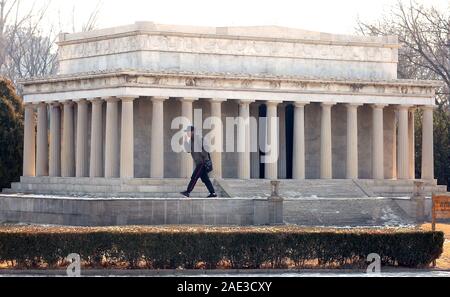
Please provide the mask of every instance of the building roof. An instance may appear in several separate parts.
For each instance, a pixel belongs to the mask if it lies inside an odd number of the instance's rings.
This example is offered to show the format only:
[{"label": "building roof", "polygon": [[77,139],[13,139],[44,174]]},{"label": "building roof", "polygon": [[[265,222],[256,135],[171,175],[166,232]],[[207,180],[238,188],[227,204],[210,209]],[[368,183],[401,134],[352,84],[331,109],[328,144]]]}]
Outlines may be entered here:
[{"label": "building roof", "polygon": [[345,44],[375,46],[386,47],[399,47],[398,38],[395,36],[364,36],[335,34],[311,31],[295,28],[276,26],[245,26],[223,27],[191,26],[158,24],[151,22],[136,22],[135,24],[102,29],[86,32],[74,33],[70,34],[66,33],[61,34],[59,40],[60,45],[72,43],[77,43],[94,39],[110,38],[115,35],[121,36],[125,35],[148,34],[189,35],[220,38],[243,39],[268,40],[288,40],[292,41],[331,44]]}]

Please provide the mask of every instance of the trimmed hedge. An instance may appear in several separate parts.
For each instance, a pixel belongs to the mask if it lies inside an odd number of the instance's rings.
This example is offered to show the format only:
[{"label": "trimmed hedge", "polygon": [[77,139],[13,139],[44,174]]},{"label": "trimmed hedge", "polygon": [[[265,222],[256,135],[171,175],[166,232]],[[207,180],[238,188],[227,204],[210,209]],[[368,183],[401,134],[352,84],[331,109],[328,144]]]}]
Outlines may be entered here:
[{"label": "trimmed hedge", "polygon": [[102,265],[110,267],[121,265],[128,268],[173,269],[181,268],[186,269],[204,268],[213,269],[220,267],[225,263],[227,268],[237,269],[264,268],[302,268],[312,261],[323,267],[365,267],[367,254],[378,253],[381,257],[382,265],[412,267],[425,267],[440,256],[443,251],[444,236],[442,232],[415,231],[410,229],[406,231],[360,230],[327,230],[321,231],[296,228],[279,228],[210,228],[182,229],[156,228],[132,230],[126,228],[112,229],[96,229],[74,228],[63,231],[54,231],[0,230],[0,262],[5,262],[15,267],[22,268],[56,267],[64,262],[65,257],[71,253],[79,253],[85,265],[98,267]]}]

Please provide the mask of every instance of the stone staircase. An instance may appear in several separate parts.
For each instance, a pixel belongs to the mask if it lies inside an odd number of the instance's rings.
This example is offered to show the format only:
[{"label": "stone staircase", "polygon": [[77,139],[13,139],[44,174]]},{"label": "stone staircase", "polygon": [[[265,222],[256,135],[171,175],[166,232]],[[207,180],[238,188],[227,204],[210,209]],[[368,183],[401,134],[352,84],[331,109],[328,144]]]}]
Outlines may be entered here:
[{"label": "stone staircase", "polygon": [[[129,180],[125,179],[83,178],[40,177],[39,177],[21,177],[20,183],[12,183],[11,188],[2,190],[4,194],[13,194],[17,193],[81,197],[99,197],[114,198],[118,197],[125,198],[182,198],[180,191],[185,191],[190,179],[133,179]],[[209,194],[203,183],[199,180],[196,187],[190,196],[194,197],[205,197]],[[226,193],[223,192],[219,184],[214,180],[212,180],[217,192],[223,197],[227,197]]]},{"label": "stone staircase", "polygon": [[[371,196],[369,190],[362,187],[357,183],[351,180],[281,180],[280,187],[280,195],[284,198],[309,198],[313,197],[336,198],[358,198]],[[270,181],[266,180],[247,180],[227,179],[226,182],[231,197],[268,197],[270,194]]]},{"label": "stone staircase", "polygon": [[[154,179],[141,178],[135,179],[74,178],[48,177],[21,177],[20,182],[12,184],[10,189],[4,189],[2,193],[9,194],[17,193],[81,197],[124,198],[181,198],[180,192],[185,190],[189,180],[176,178]],[[354,198],[377,197],[411,197],[414,189],[414,182],[409,180],[386,180],[382,181],[372,180],[281,180],[280,187],[280,195],[286,199],[295,198]],[[225,179],[213,179],[213,183],[220,197],[261,198],[270,197],[270,181],[261,179],[253,180]],[[200,198],[207,196],[208,192],[203,183],[199,180],[191,196]],[[446,187],[432,183],[425,186],[425,194],[430,197],[432,192],[446,192]]]},{"label": "stone staircase", "polygon": [[[364,188],[366,188],[373,193],[374,196],[379,197],[411,197],[414,191],[414,181],[410,180],[358,180],[358,183]],[[435,192],[447,192],[447,186],[437,185],[436,181],[432,182],[424,183],[424,192],[426,196],[431,196]]]}]

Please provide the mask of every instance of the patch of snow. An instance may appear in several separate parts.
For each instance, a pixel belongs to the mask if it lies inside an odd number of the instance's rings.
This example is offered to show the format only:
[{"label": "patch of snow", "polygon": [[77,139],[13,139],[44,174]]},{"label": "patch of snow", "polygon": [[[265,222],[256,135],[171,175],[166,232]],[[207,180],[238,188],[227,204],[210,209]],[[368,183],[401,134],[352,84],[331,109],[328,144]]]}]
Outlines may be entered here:
[{"label": "patch of snow", "polygon": [[396,214],[394,212],[391,208],[388,207],[384,207],[381,209],[382,213],[382,214],[380,218],[383,222],[384,221],[383,225],[390,226],[394,225],[397,226],[403,224],[404,224],[404,219],[403,219]]}]

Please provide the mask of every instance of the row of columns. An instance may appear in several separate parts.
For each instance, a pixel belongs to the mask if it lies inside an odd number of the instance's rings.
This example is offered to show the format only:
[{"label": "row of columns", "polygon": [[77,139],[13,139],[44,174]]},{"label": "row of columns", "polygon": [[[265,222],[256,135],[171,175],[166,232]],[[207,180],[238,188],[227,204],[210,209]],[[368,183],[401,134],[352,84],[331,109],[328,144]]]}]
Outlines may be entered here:
[{"label": "row of columns", "polygon": [[[398,134],[397,179],[415,179],[414,150],[414,113],[409,105],[398,105]],[[384,179],[384,125],[383,112],[385,105],[373,104],[372,141],[372,179]],[[347,126],[346,179],[358,179],[358,117],[357,108],[363,104],[346,104],[347,110]],[[293,179],[305,179],[305,117],[304,113],[306,102],[295,103],[294,124]],[[332,167],[331,108],[336,103],[322,103],[321,120],[320,159],[320,179],[332,179]],[[433,106],[423,106],[422,159],[422,179],[429,180],[434,179],[433,136]],[[268,117],[272,116],[268,108]],[[268,177],[273,178],[273,174]],[[271,165],[276,166],[276,163]]]},{"label": "row of columns", "polygon": [[[25,124],[23,170],[24,176],[40,176],[134,178],[134,152],[133,97],[112,98],[72,101],[63,102],[63,116],[59,102],[50,104],[50,145],[48,145],[47,103],[39,103],[37,109],[37,138],[35,134],[34,114],[35,106],[29,103],[25,107]],[[397,179],[414,179],[414,118],[410,105],[398,105],[398,112]],[[169,97],[152,97],[151,154],[151,178],[164,178],[164,102]],[[305,179],[305,106],[310,102],[296,102],[294,114],[293,179]],[[334,103],[321,103],[320,179],[332,179],[332,132],[331,110]],[[238,178],[243,179],[250,179],[251,174],[250,131],[250,104],[255,101],[239,100],[239,116],[243,119],[238,130],[238,143],[243,143],[246,149],[238,155]],[[347,104],[347,142],[346,179],[358,179],[358,108],[362,104]],[[372,173],[374,179],[384,179],[384,139],[383,110],[385,105],[373,104]],[[423,108],[422,159],[422,179],[433,180],[433,107],[427,105]],[[271,147],[273,153],[277,154],[279,134],[271,119],[277,117],[277,107],[280,101],[267,101],[267,143],[276,144]],[[181,98],[181,115],[193,122],[193,102],[198,98]],[[181,177],[189,177],[193,168],[192,160],[188,154],[182,154],[180,167]],[[278,163],[274,162],[265,164],[265,178],[270,179],[278,178]],[[221,178],[222,168],[222,157],[220,152],[212,152],[212,157],[216,176]],[[222,118],[222,99],[211,99],[211,116]],[[217,147],[223,147],[223,132],[219,125],[214,125],[212,132]],[[106,100],[106,114],[105,147],[103,147],[103,104]],[[91,127],[88,127],[88,103],[92,104]],[[76,140],[75,144],[74,109],[77,103]],[[88,128],[91,128],[90,152],[88,152]],[[119,104],[120,100],[122,111],[119,120]],[[61,137],[61,119],[63,128]],[[103,164],[103,151],[105,155]]]}]

